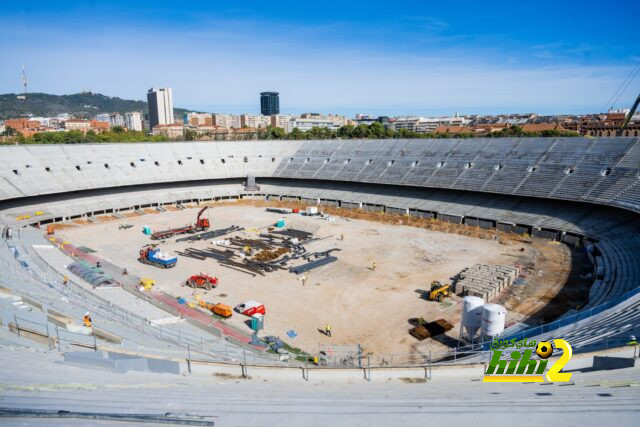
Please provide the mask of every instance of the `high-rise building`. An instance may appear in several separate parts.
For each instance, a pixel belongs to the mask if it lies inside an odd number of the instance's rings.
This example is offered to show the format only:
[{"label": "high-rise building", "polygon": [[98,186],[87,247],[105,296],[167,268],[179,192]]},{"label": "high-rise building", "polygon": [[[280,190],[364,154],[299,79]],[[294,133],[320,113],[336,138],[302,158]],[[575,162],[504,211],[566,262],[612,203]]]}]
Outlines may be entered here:
[{"label": "high-rise building", "polygon": [[261,114],[269,116],[279,114],[279,92],[261,92],[260,96]]},{"label": "high-rise building", "polygon": [[137,112],[129,112],[124,115],[124,122],[125,126],[128,130],[135,131],[143,131],[143,126],[142,113],[135,111]]},{"label": "high-rise building", "polygon": [[151,128],[158,125],[168,125],[174,123],[173,106],[172,92],[171,88],[151,88],[148,92],[147,97],[149,112],[149,120]]}]

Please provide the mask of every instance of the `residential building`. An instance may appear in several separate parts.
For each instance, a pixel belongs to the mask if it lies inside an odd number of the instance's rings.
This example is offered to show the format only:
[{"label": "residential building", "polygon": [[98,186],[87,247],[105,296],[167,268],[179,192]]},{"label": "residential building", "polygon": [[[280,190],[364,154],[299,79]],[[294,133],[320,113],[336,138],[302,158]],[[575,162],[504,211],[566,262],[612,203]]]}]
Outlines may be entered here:
[{"label": "residential building", "polygon": [[473,129],[465,126],[439,126],[432,132],[438,134],[450,134],[454,135],[465,134],[473,134],[475,133]]},{"label": "residential building", "polygon": [[125,125],[124,117],[119,113],[111,113],[113,114],[109,114],[109,122],[112,128],[117,126],[120,127],[124,127]]},{"label": "residential building", "polygon": [[41,126],[40,121],[36,120],[29,119],[23,118],[19,118],[17,119],[9,119],[5,120],[5,126],[14,129],[19,132],[24,134],[23,131],[33,131],[38,130]]},{"label": "residential building", "polygon": [[150,88],[147,94],[147,97],[149,113],[149,118],[150,126],[152,129],[159,125],[170,125],[174,123],[173,105],[172,92],[171,88]]},{"label": "residential building", "polygon": [[419,117],[405,116],[397,117],[394,122],[396,130],[406,129],[410,131],[416,131],[418,122],[421,118]]},{"label": "residential building", "polygon": [[213,121],[212,125],[224,128],[241,128],[240,116],[236,115],[228,114],[213,114]]},{"label": "residential building", "polygon": [[279,92],[261,92],[260,96],[261,114],[269,116],[280,113],[279,102]]},{"label": "residential building", "polygon": [[412,116],[398,117],[394,122],[396,130],[405,129],[419,133],[433,133],[439,126],[465,126],[470,123],[470,120],[462,116],[456,115],[452,116],[438,117],[428,117],[430,118]]},{"label": "residential building", "polygon": [[272,116],[244,114],[240,116],[241,127],[244,128],[248,127],[249,128],[265,128],[272,125]]},{"label": "residential building", "polygon": [[185,125],[206,126],[213,126],[213,119],[211,113],[201,113],[191,112],[189,113],[185,113],[183,121]]},{"label": "residential building", "polygon": [[69,119],[64,122],[64,126],[65,130],[69,131],[74,130],[78,130],[84,132],[86,132],[91,129],[91,123],[89,120],[77,119]]},{"label": "residential building", "polygon": [[143,131],[143,124],[142,113],[136,111],[132,112],[125,113],[124,118],[124,125],[128,130],[135,131]]},{"label": "residential building", "polygon": [[292,117],[293,116],[287,115],[285,115],[275,114],[270,116],[271,122],[271,126],[274,127],[278,127],[286,130],[287,127],[289,122]]},{"label": "residential building", "polygon": [[157,125],[153,127],[152,134],[157,135],[162,135],[166,136],[170,139],[182,139],[184,136],[184,126],[181,124],[167,124],[163,125]]},{"label": "residential building", "polygon": [[106,122],[95,120],[91,120],[90,123],[90,129],[96,132],[98,132],[109,131],[111,126],[110,122]]},{"label": "residential building", "polygon": [[551,131],[555,130],[560,131],[566,130],[560,125],[556,123],[525,123],[522,127],[523,132],[534,132]]},{"label": "residential building", "polygon": [[308,131],[314,127],[329,128],[333,130],[337,130],[341,126],[340,121],[336,119],[336,116],[328,117],[313,113],[307,113],[297,117],[292,117],[287,124],[286,131],[289,132],[296,128],[302,131]]}]

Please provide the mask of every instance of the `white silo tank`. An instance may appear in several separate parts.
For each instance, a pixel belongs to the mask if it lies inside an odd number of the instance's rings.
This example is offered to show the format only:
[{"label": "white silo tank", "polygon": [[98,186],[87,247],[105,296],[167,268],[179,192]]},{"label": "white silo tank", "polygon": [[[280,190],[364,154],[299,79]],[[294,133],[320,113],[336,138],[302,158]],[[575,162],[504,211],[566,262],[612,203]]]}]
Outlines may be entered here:
[{"label": "white silo tank", "polygon": [[463,300],[463,306],[459,339],[459,343],[467,342],[468,343],[475,343],[477,336],[482,324],[482,317],[484,301],[482,298],[475,296],[466,296]]},{"label": "white silo tank", "polygon": [[506,314],[506,310],[503,306],[496,304],[486,304],[483,306],[482,323],[482,332],[484,336],[493,337],[500,335],[504,331]]},{"label": "white silo tank", "polygon": [[464,326],[472,328],[480,328],[482,324],[482,316],[484,301],[482,298],[475,296],[465,296],[463,301],[462,324]]}]

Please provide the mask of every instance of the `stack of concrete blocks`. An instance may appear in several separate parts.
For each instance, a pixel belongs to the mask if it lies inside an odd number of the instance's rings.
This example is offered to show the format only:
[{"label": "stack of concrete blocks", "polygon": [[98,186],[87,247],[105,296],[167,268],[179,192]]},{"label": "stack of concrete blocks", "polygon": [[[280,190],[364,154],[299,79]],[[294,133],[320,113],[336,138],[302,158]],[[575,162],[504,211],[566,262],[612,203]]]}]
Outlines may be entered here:
[{"label": "stack of concrete blocks", "polygon": [[512,284],[519,274],[519,271],[517,267],[506,265],[498,265],[476,264],[473,266],[465,269],[458,275],[458,279],[454,287],[454,292],[461,296],[471,295],[482,298],[486,301],[489,301],[496,297],[501,291]]}]

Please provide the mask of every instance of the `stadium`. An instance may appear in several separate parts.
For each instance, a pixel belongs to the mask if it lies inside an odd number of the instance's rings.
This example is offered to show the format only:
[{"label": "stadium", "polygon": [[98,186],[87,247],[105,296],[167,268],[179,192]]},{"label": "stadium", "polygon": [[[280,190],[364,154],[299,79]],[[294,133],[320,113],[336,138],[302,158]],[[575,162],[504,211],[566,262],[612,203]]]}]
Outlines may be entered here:
[{"label": "stadium", "polygon": [[[36,417],[60,409],[95,417],[97,412],[130,413],[134,424],[136,414],[165,413],[146,422],[206,425],[210,417],[232,417],[238,423],[278,419],[278,409],[287,405],[289,423],[316,411],[324,424],[332,419],[322,411],[346,401],[362,423],[404,413],[407,419],[427,413],[435,420],[445,420],[445,413],[471,405],[470,413],[497,419],[490,406],[497,387],[478,387],[490,357],[491,338],[545,341],[561,338],[570,343],[574,354],[564,372],[574,372],[570,387],[546,383],[509,384],[510,405],[527,410],[546,408],[551,396],[578,420],[604,421],[614,406],[630,416],[637,397],[636,346],[628,346],[629,337],[640,334],[640,138],[580,138],[576,137],[401,140],[259,141],[0,146],[1,281],[3,377],[22,380],[25,386],[4,388],[1,406]],[[429,301],[429,284],[460,281],[461,271],[478,264],[515,267],[518,278],[510,285],[473,294],[506,307],[506,326],[495,334],[464,334],[463,297],[471,288],[453,285],[445,301]],[[228,320],[210,313],[205,302],[220,302],[231,307],[254,299],[265,305],[264,329],[252,337],[252,318],[235,312]],[[140,249],[155,246],[177,258],[176,266],[166,270],[138,262]],[[207,217],[212,235],[187,233],[151,240],[144,228],[157,232],[195,222]],[[419,318],[443,320],[452,327],[423,341],[407,334]],[[250,245],[267,245],[263,251],[286,246],[286,264],[258,263]],[[198,272],[217,277],[214,289],[184,287],[184,280]],[[274,351],[264,336],[280,338],[288,351]],[[310,239],[298,258],[291,236]],[[249,394],[256,411],[237,410]],[[92,333],[83,330],[82,317],[91,314]],[[144,398],[130,404],[137,387],[145,387]],[[137,286],[144,277],[156,281],[150,290]],[[544,420],[545,414],[528,414],[530,421]],[[334,327],[329,337],[323,329],[328,322]]]}]

